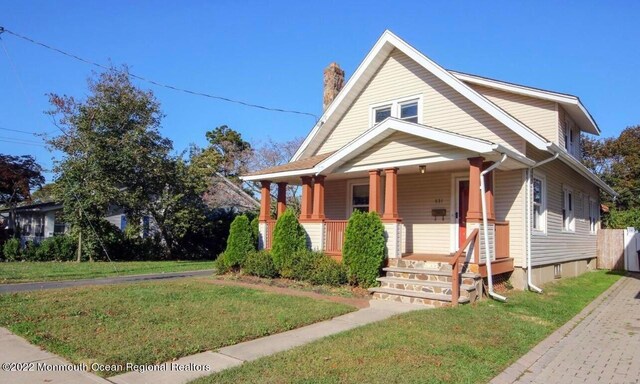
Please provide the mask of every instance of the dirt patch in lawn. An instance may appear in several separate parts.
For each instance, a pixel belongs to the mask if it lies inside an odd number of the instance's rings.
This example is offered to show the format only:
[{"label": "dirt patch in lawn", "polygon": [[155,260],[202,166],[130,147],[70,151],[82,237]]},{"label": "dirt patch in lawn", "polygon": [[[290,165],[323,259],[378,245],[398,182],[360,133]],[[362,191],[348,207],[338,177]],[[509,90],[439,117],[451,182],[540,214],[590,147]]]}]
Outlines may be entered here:
[{"label": "dirt patch in lawn", "polygon": [[283,279],[262,279],[251,276],[235,276],[231,277],[221,276],[222,277],[202,278],[201,280],[211,284],[226,286],[235,286],[254,289],[259,289],[264,291],[287,295],[312,298],[319,300],[324,300],[353,306],[360,309],[369,307],[370,296],[367,290],[353,290],[353,297],[347,297],[321,293],[311,290],[307,290],[291,287],[296,283],[289,280]]}]

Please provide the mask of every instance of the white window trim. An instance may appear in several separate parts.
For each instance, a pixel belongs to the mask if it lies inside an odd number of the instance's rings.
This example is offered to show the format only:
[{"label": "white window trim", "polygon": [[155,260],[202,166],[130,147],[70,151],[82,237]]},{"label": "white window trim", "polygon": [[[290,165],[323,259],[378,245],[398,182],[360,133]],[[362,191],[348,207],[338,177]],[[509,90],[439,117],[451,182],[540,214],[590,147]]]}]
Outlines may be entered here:
[{"label": "white window trim", "polygon": [[422,93],[417,95],[409,96],[401,98],[390,100],[384,102],[373,104],[369,106],[370,111],[369,116],[369,127],[373,127],[376,123],[375,122],[375,110],[385,107],[391,107],[391,117],[400,119],[400,106],[413,101],[417,101],[418,119],[418,124],[422,124],[423,120],[423,97]]},{"label": "white window trim", "polygon": [[[562,232],[567,233],[575,233],[575,229],[576,225],[575,220],[575,194],[572,188],[565,186],[563,188],[563,201],[562,208],[565,212],[567,216],[568,221],[565,225],[564,219],[562,222]],[[568,211],[568,196],[569,192],[571,195],[572,205],[572,209]]]},{"label": "white window trim", "polygon": [[365,185],[369,186],[369,179],[355,179],[347,181],[347,194],[346,215],[347,219],[350,218],[354,208],[353,203],[353,187],[360,185]]},{"label": "white window trim", "polygon": [[[599,214],[600,210],[595,198],[589,197],[588,202],[589,200],[589,231],[591,235],[596,235],[598,231],[598,223],[600,219]],[[594,214],[593,218],[594,220],[592,225],[592,213]]]},{"label": "white window trim", "polygon": [[537,235],[547,235],[547,186],[546,177],[540,174],[534,173],[533,179],[539,179],[542,183],[542,200],[540,206],[541,216],[540,218],[541,228],[537,229],[533,227],[533,215],[535,214],[533,209],[534,203],[533,193],[534,183],[532,183],[531,188],[532,188],[531,211],[532,215],[531,219],[532,221],[531,226],[532,230],[532,234]]}]

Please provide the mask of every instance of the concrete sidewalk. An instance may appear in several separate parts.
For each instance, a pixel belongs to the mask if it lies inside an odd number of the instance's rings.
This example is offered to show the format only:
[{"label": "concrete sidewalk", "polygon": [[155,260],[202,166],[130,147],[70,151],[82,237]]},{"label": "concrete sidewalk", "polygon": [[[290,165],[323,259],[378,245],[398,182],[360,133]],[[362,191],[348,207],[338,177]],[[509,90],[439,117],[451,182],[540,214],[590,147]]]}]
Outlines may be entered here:
[{"label": "concrete sidewalk", "polygon": [[197,378],[209,375],[240,364],[306,344],[319,339],[364,325],[386,319],[397,314],[423,309],[424,307],[385,301],[372,300],[369,307],[328,320],[285,332],[222,348],[216,352],[208,351],[163,364],[143,373],[134,371],[103,379],[93,374],[83,371],[55,372],[39,370],[35,364],[42,363],[48,366],[57,367],[71,364],[59,357],[30,344],[24,339],[13,334],[4,328],[0,328],[0,363],[27,363],[28,368],[34,368],[31,372],[10,371],[5,369],[0,370],[0,383],[8,383],[23,384],[40,382],[81,384],[92,383],[140,384],[145,383],[171,384],[186,383]]},{"label": "concrete sidewalk", "polygon": [[0,293],[10,293],[41,290],[65,288],[69,287],[88,286],[116,284],[125,283],[149,281],[166,280],[176,279],[189,277],[206,276],[212,275],[214,270],[204,270],[177,272],[155,273],[151,274],[131,275],[89,279],[60,281],[38,282],[28,283],[0,284]]},{"label": "concrete sidewalk", "polygon": [[108,381],[90,373],[79,370],[64,372],[46,371],[52,369],[71,366],[69,362],[56,355],[42,350],[38,347],[31,344],[24,339],[13,334],[6,329],[0,327],[0,362],[2,366],[0,370],[0,383],[25,384],[39,383],[64,384],[109,384]]},{"label": "concrete sidewalk", "polygon": [[622,278],[590,304],[579,314],[540,343],[524,356],[491,381],[492,384],[531,383],[545,384],[550,383],[640,383],[640,305],[640,274]]}]

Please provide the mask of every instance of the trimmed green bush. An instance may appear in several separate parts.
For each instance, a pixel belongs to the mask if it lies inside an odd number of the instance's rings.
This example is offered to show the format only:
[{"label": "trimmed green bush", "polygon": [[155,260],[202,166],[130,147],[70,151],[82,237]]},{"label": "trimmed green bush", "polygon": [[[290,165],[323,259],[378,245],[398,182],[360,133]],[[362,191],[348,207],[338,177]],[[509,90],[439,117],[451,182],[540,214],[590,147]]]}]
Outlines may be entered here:
[{"label": "trimmed green bush", "polygon": [[312,273],[309,279],[309,282],[315,285],[325,285],[338,286],[346,284],[348,280],[347,275],[347,269],[345,265],[334,260],[330,256],[323,255],[323,257],[317,259]]},{"label": "trimmed green bush", "polygon": [[76,242],[71,236],[65,235],[60,236],[56,236],[44,239],[40,244],[35,251],[35,257],[37,261],[67,261],[74,260],[76,256]]},{"label": "trimmed green bush", "polygon": [[39,244],[35,242],[31,241],[27,241],[26,240],[24,249],[22,251],[22,256],[23,260],[28,261],[39,261],[38,259],[37,252],[39,248]]},{"label": "trimmed green bush", "polygon": [[17,238],[10,238],[4,243],[3,247],[3,251],[4,259],[10,261],[17,261],[21,259],[21,251],[20,240]]},{"label": "trimmed green bush", "polygon": [[293,210],[287,209],[283,215],[277,220],[273,236],[273,243],[271,251],[274,263],[279,272],[282,277],[291,278],[293,273],[292,269],[296,252],[306,249],[306,233],[298,221]]},{"label": "trimmed green bush", "polygon": [[243,265],[243,272],[250,275],[266,278],[275,278],[278,274],[277,270],[273,262],[271,254],[267,251],[262,250],[249,253]]},{"label": "trimmed green bush", "polygon": [[240,215],[235,218],[231,225],[230,230],[229,237],[227,241],[227,247],[222,255],[218,258],[223,265],[228,269],[232,269],[240,267],[248,254],[256,250],[253,243],[253,237],[249,219],[244,215]]},{"label": "trimmed green bush", "polygon": [[376,278],[379,277],[381,268],[385,258],[385,249],[384,227],[377,213],[372,212],[366,213],[355,211],[350,218],[347,225],[345,233],[345,239],[343,247],[343,262],[347,266],[349,282],[352,284],[361,286],[365,288],[373,286],[377,284]]},{"label": "trimmed green bush", "polygon": [[291,268],[291,275],[290,277],[296,280],[306,281],[310,280],[320,259],[326,256],[323,253],[309,250],[305,248],[305,249],[298,251],[293,254],[293,260]]},{"label": "trimmed green bush", "polygon": [[259,230],[259,218],[256,216],[251,222],[251,227],[254,247],[257,249],[259,248],[259,241],[260,237]]}]

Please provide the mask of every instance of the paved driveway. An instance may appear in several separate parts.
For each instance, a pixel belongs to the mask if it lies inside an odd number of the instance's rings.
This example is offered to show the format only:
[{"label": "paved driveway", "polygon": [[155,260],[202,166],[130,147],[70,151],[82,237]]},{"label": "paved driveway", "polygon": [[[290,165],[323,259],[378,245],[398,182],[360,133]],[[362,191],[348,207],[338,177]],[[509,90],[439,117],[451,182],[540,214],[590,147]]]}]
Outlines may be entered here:
[{"label": "paved driveway", "polygon": [[63,281],[27,283],[7,284],[0,284],[0,293],[8,293],[52,289],[81,286],[102,285],[159,280],[167,280],[190,277],[201,276],[208,276],[213,274],[213,270],[201,270],[197,271],[173,272],[164,273],[137,275],[133,275],[114,277]]},{"label": "paved driveway", "polygon": [[604,294],[589,305],[578,315],[542,342],[501,374],[492,380],[492,384],[515,383],[537,383],[541,384],[560,383],[640,383],[640,275],[636,274],[621,279]]}]

